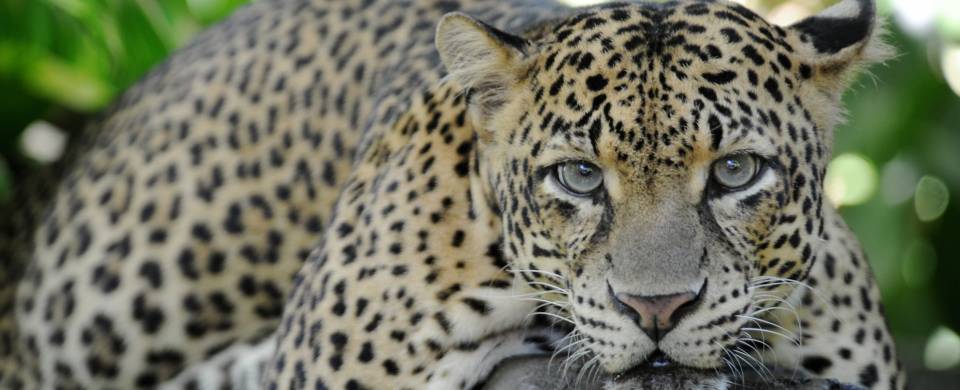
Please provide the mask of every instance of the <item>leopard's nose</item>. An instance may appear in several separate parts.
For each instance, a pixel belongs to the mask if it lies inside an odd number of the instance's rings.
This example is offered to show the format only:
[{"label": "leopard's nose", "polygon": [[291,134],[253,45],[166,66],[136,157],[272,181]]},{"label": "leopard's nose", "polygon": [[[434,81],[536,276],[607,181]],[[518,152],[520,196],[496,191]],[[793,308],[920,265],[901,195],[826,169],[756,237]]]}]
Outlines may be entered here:
[{"label": "leopard's nose", "polygon": [[700,301],[706,286],[706,279],[697,291],[686,291],[672,294],[654,295],[638,295],[613,291],[612,287],[608,287],[612,299],[619,310],[633,319],[646,334],[656,343],[662,338],[685,316],[694,310]]}]

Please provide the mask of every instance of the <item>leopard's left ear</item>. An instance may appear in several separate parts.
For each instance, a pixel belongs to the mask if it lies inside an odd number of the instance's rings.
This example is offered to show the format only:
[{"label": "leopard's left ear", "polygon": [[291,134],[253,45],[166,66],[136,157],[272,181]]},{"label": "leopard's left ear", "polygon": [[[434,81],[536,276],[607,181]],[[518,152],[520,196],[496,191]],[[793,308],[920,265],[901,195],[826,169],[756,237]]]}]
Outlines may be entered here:
[{"label": "leopard's left ear", "polygon": [[439,22],[436,34],[436,44],[440,57],[448,72],[448,76],[458,82],[469,95],[471,113],[481,126],[506,102],[509,91],[524,77],[527,67],[528,52],[532,47],[530,42],[520,37],[507,33],[459,12],[446,14]]},{"label": "leopard's left ear", "polygon": [[804,77],[811,77],[824,89],[839,94],[845,89],[858,71],[871,64],[883,61],[891,57],[894,50],[883,41],[884,30],[882,21],[878,15],[875,0],[844,0],[815,15],[802,20],[789,27],[795,38],[796,49],[800,57],[809,60],[810,72]]}]

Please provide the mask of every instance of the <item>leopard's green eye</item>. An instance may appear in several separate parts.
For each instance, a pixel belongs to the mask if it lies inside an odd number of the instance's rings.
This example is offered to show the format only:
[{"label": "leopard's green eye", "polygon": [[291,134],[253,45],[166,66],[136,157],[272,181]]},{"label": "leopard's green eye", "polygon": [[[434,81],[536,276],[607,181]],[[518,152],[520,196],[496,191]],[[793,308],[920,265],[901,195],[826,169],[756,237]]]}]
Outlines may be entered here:
[{"label": "leopard's green eye", "polygon": [[603,174],[601,169],[595,165],[584,161],[569,161],[557,165],[556,174],[559,183],[569,192],[574,195],[581,196],[588,196],[602,185],[603,181]]},{"label": "leopard's green eye", "polygon": [[734,154],[726,156],[714,162],[712,168],[712,176],[717,183],[728,189],[738,189],[746,185],[752,181],[759,172],[760,162],[756,156],[751,154],[741,153],[743,154]]}]

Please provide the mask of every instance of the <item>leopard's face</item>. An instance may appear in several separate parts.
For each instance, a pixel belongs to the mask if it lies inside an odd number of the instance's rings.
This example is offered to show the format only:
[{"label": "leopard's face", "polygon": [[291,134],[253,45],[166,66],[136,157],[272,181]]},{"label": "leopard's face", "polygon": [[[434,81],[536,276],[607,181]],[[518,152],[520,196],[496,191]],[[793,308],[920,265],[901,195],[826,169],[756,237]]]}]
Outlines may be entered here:
[{"label": "leopard's face", "polygon": [[[527,44],[504,40],[500,57],[518,56],[516,67],[502,70],[516,78],[505,85],[472,91],[473,114],[481,130],[481,167],[502,216],[505,249],[515,273],[529,286],[544,293],[536,296],[554,303],[545,308],[572,321],[582,343],[608,372],[620,372],[654,358],[702,368],[721,366],[739,350],[749,352],[773,332],[755,331],[766,327],[761,315],[780,303],[792,281],[802,281],[816,257],[816,243],[822,234],[822,180],[830,150],[833,98],[812,79],[827,71],[804,56],[804,40],[799,32],[770,25],[746,9],[729,3],[697,3],[663,5],[618,5],[579,14]],[[796,337],[784,328],[774,332]]]}]

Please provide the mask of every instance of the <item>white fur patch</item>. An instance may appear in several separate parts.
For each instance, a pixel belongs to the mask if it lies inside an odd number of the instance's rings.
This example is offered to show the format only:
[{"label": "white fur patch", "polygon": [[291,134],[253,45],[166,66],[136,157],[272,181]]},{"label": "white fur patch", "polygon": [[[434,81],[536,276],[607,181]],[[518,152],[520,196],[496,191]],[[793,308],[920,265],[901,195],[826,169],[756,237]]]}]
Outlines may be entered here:
[{"label": "white fur patch", "polygon": [[525,338],[532,336],[541,336],[554,343],[564,337],[562,332],[545,329],[541,330],[518,330],[495,336],[484,340],[477,349],[470,351],[452,351],[446,354],[434,367],[434,374],[426,390],[444,390],[462,388],[469,388],[486,379],[497,365],[506,359],[512,357],[539,354],[543,353],[537,344],[524,342]]},{"label": "white fur patch", "polygon": [[259,343],[252,345],[240,343],[234,345],[202,363],[193,366],[176,377],[160,386],[159,389],[167,390],[182,389],[191,381],[195,382],[200,390],[217,390],[223,388],[225,383],[229,383],[229,388],[236,390],[259,390],[261,379],[266,365],[271,360],[276,347],[276,337],[271,335]]}]

